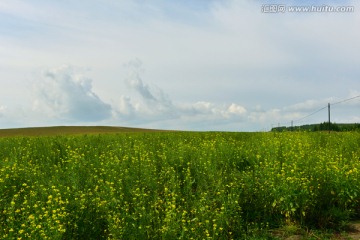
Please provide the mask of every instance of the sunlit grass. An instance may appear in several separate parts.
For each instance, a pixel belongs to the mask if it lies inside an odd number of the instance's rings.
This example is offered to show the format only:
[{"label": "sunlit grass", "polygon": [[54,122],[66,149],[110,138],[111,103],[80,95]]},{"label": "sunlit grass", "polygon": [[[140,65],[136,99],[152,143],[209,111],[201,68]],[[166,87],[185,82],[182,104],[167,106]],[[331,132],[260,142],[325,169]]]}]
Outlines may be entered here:
[{"label": "sunlit grass", "polygon": [[359,215],[360,203],[360,133],[329,134],[325,133],[196,133],[165,132],[161,133],[129,133],[105,135],[0,138],[0,219],[1,225],[0,238],[9,239],[176,239],[240,239],[266,235],[269,229],[281,227],[288,230],[293,226],[311,228],[339,228],[351,218]]},{"label": "sunlit grass", "polygon": [[162,132],[166,130],[147,129],[135,128],[122,127],[100,126],[56,126],[52,127],[44,127],[24,128],[0,129],[0,137],[10,137],[33,136],[37,137],[40,136],[48,136],[69,135],[95,134],[125,133],[142,132]]}]

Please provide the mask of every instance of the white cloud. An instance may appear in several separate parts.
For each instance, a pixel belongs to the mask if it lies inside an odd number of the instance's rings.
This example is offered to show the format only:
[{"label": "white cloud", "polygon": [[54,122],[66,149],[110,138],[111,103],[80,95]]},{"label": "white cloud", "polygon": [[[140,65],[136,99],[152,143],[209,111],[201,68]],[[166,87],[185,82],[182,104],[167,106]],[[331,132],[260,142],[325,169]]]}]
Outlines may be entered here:
[{"label": "white cloud", "polygon": [[120,99],[119,104],[117,108],[115,108],[118,113],[119,113],[120,117],[125,118],[132,118],[134,114],[135,110],[134,106],[132,105],[131,100],[129,97],[123,96]]},{"label": "white cloud", "polygon": [[356,109],[360,107],[360,94],[356,91],[351,91],[347,96],[342,98],[336,97],[329,98],[308,100],[292,105],[281,108],[273,108],[266,110],[259,108],[250,111],[248,117],[250,122],[258,126],[264,126],[264,128],[269,129],[270,125],[273,127],[279,126],[291,126],[292,124],[295,126],[318,123],[328,121],[328,103],[330,103],[331,121],[339,123],[350,123],[359,122],[359,117]]},{"label": "white cloud", "polygon": [[72,121],[89,122],[100,121],[109,118],[111,115],[111,106],[108,104],[103,102],[92,90],[92,80],[84,77],[74,72],[73,68],[66,66],[64,66],[59,68],[46,71],[41,80],[37,81],[34,87],[36,97],[34,101],[33,110],[39,112],[43,111],[52,117],[66,121]]},{"label": "white cloud", "polygon": [[130,90],[133,90],[139,95],[134,97],[134,100],[132,100],[128,97],[121,96],[121,105],[123,110],[126,105],[126,109],[131,110],[132,113],[136,112],[140,119],[152,119],[173,118],[176,113],[176,108],[173,104],[168,96],[159,88],[155,86],[151,88],[148,84],[144,83],[140,75],[144,71],[142,68],[142,62],[138,59],[134,60],[125,65],[129,70],[128,76],[125,80],[126,84]]},{"label": "white cloud", "polygon": [[238,105],[234,103],[233,103],[229,106],[228,111],[231,114],[238,115],[242,115],[246,113],[248,111],[242,106]]},{"label": "white cloud", "polygon": [[[280,108],[262,109],[259,105],[250,110],[238,103],[225,103],[221,104],[208,101],[201,101],[190,103],[180,102],[174,103],[171,99],[161,88],[147,84],[142,78],[143,70],[141,60],[135,60],[125,66],[130,71],[124,80],[128,95],[119,95],[118,101],[114,101],[111,105],[103,102],[94,91],[91,80],[78,73],[75,68],[65,67],[46,71],[42,80],[37,82],[35,88],[36,98],[34,104],[34,111],[42,111],[47,114],[50,119],[54,118],[63,121],[76,121],[80,124],[85,123],[102,121],[110,124],[119,125],[176,129],[223,130],[249,130],[270,129],[270,126],[284,125],[289,126],[293,120],[296,125],[304,123],[326,121],[324,116],[313,116],[303,121],[304,117],[330,102],[337,102],[339,98],[329,98],[314,100],[309,100]],[[357,96],[358,91],[351,91],[348,96]],[[6,109],[0,108],[0,114]],[[358,118],[353,116],[353,120]]]},{"label": "white cloud", "polygon": [[141,61],[137,59],[125,65],[130,70],[125,81],[129,89],[134,91],[135,95],[127,96],[121,96],[119,102],[117,102],[113,108],[115,113],[115,117],[125,121],[130,124],[150,124],[156,122],[167,122],[169,125],[171,120],[175,126],[181,125],[181,129],[186,129],[196,124],[209,124],[224,121],[225,124],[235,118],[244,120],[247,110],[242,106],[235,103],[222,105],[204,101],[192,103],[173,103],[170,97],[160,88],[156,86],[151,87],[141,79],[141,75],[144,71]]},{"label": "white cloud", "polygon": [[[260,7],[267,2],[226,0],[222,1],[189,1],[171,2],[161,0],[153,2],[136,1],[130,2],[118,2],[90,0],[85,2],[69,1],[38,1],[30,3],[18,0],[0,2],[0,56],[0,69],[3,86],[0,90],[2,98],[1,104],[8,107],[0,111],[1,119],[21,119],[25,113],[27,123],[31,117],[40,122],[42,118],[56,119],[50,124],[93,123],[113,123],[121,125],[128,125],[175,126],[184,129],[230,129],[234,126],[256,131],[259,125],[269,125],[301,118],[332,101],[340,101],[352,90],[359,95],[358,87],[360,43],[358,2],[348,0],[347,5],[355,5],[355,12],[347,14],[318,13],[310,14],[263,14]],[[58,66],[64,63],[75,66],[86,66],[92,69],[91,80],[78,74],[78,69],[49,70],[34,86],[33,113],[26,102],[26,83],[38,69]],[[340,119],[354,119],[354,108],[358,107],[356,100],[341,104],[350,110]],[[147,68],[145,72],[141,61],[137,59],[126,64],[127,76],[121,67],[123,63],[137,57],[143,60]],[[24,113],[13,108],[12,103],[20,109],[24,109]],[[318,121],[317,114],[308,120]],[[289,5],[296,2],[279,0]],[[334,108],[334,117],[338,111],[343,108]]]},{"label": "white cloud", "polygon": [[203,122],[207,118],[212,120],[217,119],[222,119],[225,121],[234,117],[242,116],[246,116],[247,110],[243,106],[233,103],[229,105],[222,105],[216,104],[209,102],[201,101],[189,105],[185,105],[181,107],[179,107],[179,110],[184,114],[188,115],[188,117],[194,117],[195,119],[201,116]]}]

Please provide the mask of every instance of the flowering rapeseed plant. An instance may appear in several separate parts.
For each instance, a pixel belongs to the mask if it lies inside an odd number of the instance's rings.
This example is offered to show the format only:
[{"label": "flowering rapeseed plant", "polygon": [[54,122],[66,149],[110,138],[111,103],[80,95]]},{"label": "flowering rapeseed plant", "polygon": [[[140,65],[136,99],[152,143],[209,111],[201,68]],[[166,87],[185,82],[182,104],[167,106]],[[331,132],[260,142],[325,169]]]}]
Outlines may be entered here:
[{"label": "flowering rapeseed plant", "polygon": [[110,135],[96,135],[26,138],[0,138],[0,220],[1,224],[0,239],[76,239],[80,238],[99,239],[178,239],[238,239],[253,235],[270,228],[293,224],[309,227],[335,227],[356,213],[360,206],[360,133],[327,134],[323,133],[197,133],[166,132]]}]

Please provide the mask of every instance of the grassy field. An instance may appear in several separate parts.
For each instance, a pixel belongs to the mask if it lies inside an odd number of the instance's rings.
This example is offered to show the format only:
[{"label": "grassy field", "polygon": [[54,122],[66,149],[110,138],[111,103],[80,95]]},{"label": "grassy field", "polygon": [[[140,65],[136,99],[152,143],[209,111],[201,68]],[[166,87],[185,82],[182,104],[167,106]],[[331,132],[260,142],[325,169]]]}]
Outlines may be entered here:
[{"label": "grassy field", "polygon": [[340,230],[350,219],[359,218],[360,211],[360,133],[205,133],[183,132],[128,132],[119,134],[100,134],[29,137],[9,137],[0,139],[0,224],[0,238],[7,239],[272,239],[276,239],[275,229],[331,229]]},{"label": "grassy field", "polygon": [[158,132],[164,130],[148,129],[135,128],[121,127],[99,126],[56,126],[52,127],[41,127],[27,128],[5,129],[0,129],[0,137],[5,137],[28,136],[44,136],[65,135],[70,135],[93,134],[115,133],[138,132]]}]

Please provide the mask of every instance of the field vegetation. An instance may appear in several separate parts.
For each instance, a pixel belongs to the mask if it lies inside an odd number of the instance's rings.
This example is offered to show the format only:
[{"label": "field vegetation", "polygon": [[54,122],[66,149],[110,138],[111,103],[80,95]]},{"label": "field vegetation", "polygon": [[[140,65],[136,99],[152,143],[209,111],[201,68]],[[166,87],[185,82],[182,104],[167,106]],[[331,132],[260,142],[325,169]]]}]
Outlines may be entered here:
[{"label": "field vegetation", "polygon": [[277,238],[273,233],[277,229],[327,229],[340,230],[351,219],[360,217],[360,132],[332,133],[271,132],[267,133],[227,133],[209,132],[205,133],[183,132],[138,132],[136,133],[72,135],[31,137],[12,137],[0,138],[0,238],[7,239],[262,239]]},{"label": "field vegetation", "polygon": [[358,123],[344,123],[322,122],[324,123],[317,124],[313,124],[297,126],[289,127],[281,126],[283,127],[275,127],[270,130],[272,131],[276,131],[280,132],[285,131],[328,131],[345,132],[360,131],[360,124]]},{"label": "field vegetation", "polygon": [[4,129],[0,129],[0,137],[8,137],[31,136],[48,136],[69,135],[95,134],[123,133],[136,132],[160,132],[166,130],[146,129],[136,128],[122,127],[100,126],[55,126],[53,127],[44,127],[24,128]]}]

